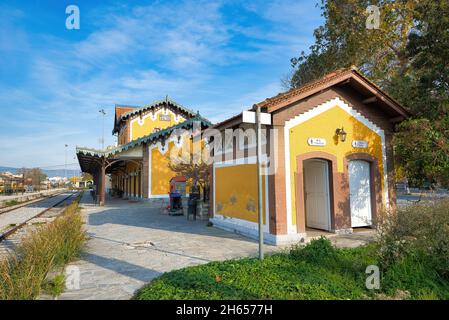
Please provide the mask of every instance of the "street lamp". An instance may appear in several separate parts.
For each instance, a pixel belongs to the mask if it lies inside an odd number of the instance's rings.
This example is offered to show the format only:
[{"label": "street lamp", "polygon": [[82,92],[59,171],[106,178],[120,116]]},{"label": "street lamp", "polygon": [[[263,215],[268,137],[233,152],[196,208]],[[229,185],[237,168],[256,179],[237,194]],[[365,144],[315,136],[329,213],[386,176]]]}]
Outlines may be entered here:
[{"label": "street lamp", "polygon": [[102,119],[102,141],[101,139],[102,143],[102,150],[104,150],[104,118],[106,114],[106,113],[104,109],[100,109],[99,111],[102,115],[103,116]]},{"label": "street lamp", "polygon": [[64,167],[65,171],[65,178],[67,181],[67,150],[68,144],[65,144],[65,163]]}]

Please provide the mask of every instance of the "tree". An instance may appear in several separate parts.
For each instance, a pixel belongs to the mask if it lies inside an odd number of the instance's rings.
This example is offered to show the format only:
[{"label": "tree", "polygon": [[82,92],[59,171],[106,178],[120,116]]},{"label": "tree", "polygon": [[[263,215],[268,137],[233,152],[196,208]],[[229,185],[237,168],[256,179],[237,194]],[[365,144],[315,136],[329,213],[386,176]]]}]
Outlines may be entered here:
[{"label": "tree", "polygon": [[[343,0],[331,1],[321,0],[321,6],[325,23],[314,31],[315,43],[311,46],[308,54],[303,53],[291,60],[294,71],[290,83],[291,87],[298,87],[338,69],[356,65],[359,70],[407,108],[414,116],[397,127],[398,133],[395,138],[396,162],[414,182],[419,183],[426,181],[443,183],[449,176],[448,155],[445,145],[448,141],[449,71],[449,2],[441,0],[364,1],[354,0]],[[379,29],[366,29],[367,7],[371,4],[378,6],[381,12]]]},{"label": "tree", "polygon": [[168,164],[169,168],[179,176],[185,177],[191,188],[191,192],[200,191],[201,189],[204,193],[205,201],[207,198],[207,193],[209,189],[209,175],[210,165],[208,162],[208,153],[205,147],[205,143],[196,133],[188,132],[184,132],[184,143],[179,147],[175,147],[167,156]]},{"label": "tree", "polygon": [[73,184],[75,184],[80,181],[80,178],[76,176],[73,176],[69,178],[69,181]]},{"label": "tree", "polygon": [[169,162],[169,168],[179,176],[184,176],[187,181],[191,183],[191,187],[195,188],[195,187],[199,186],[201,190],[208,190],[209,184],[209,165],[202,161],[196,164],[191,162],[187,163],[180,163],[174,164],[176,163]]},{"label": "tree", "polygon": [[30,184],[35,188],[37,187],[40,191],[40,186],[41,182],[45,180],[48,176],[39,168],[34,168],[30,169],[26,168],[22,168],[18,170],[18,174],[23,174],[23,179],[25,183],[26,184]]},{"label": "tree", "polygon": [[399,125],[398,132],[394,138],[396,158],[405,172],[411,184],[421,186],[427,183],[436,183],[443,186],[449,186],[449,122],[447,118],[442,121],[433,122],[428,119],[421,118],[419,119],[413,119],[404,122]]},{"label": "tree", "polygon": [[81,180],[85,182],[92,181],[93,181],[93,178],[91,174],[89,173],[83,172],[81,176]]},{"label": "tree", "polygon": [[[399,74],[406,74],[408,63],[406,55],[407,39],[409,33],[413,26],[413,10],[417,1],[410,0],[406,1],[377,1],[355,0],[343,0],[331,1],[321,0],[321,7],[326,24],[314,30],[315,42],[310,48],[310,53],[306,54],[302,52],[300,56],[291,60],[292,66],[296,68],[291,83],[292,87],[298,87],[338,69],[349,67],[353,65],[357,66],[361,72],[380,85],[387,84]],[[368,29],[365,24],[368,17],[367,8],[371,4],[379,6],[381,15],[379,29]]]}]

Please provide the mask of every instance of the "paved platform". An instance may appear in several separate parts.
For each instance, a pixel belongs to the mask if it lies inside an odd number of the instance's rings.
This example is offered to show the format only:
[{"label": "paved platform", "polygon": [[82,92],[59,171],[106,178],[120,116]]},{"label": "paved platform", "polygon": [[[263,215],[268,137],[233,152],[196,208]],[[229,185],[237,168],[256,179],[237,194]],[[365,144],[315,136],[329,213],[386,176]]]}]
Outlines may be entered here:
[{"label": "paved platform", "polygon": [[[86,192],[81,202],[86,220],[86,226],[90,238],[86,251],[79,260],[70,265],[78,267],[80,272],[80,289],[67,289],[58,299],[129,299],[138,288],[165,272],[185,267],[206,263],[212,261],[251,256],[257,256],[258,248],[257,242],[242,236],[212,227],[208,227],[206,221],[187,221],[184,216],[169,216],[161,213],[160,203],[150,202],[133,202],[122,200],[109,200],[105,207],[94,206],[89,195]],[[284,248],[266,245],[267,252],[273,252]]]}]

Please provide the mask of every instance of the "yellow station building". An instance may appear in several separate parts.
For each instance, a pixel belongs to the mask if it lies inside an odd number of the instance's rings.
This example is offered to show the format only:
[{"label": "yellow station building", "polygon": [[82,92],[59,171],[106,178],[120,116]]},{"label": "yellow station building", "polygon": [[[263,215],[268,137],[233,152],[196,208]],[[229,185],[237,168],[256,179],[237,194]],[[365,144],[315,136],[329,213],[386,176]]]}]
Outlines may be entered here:
[{"label": "yellow station building", "polygon": [[168,197],[170,179],[178,175],[169,168],[170,154],[175,149],[181,149],[183,145],[190,143],[185,136],[176,133],[191,130],[196,126],[204,130],[212,124],[200,115],[168,98],[143,106],[134,106],[116,105],[113,134],[117,136],[118,143],[116,147],[105,150],[98,150],[82,147],[77,147],[77,154],[82,171],[91,173],[94,178],[94,183],[98,188],[99,201],[101,205],[105,202],[103,182],[106,174],[110,174],[112,182],[112,190],[119,195],[127,198],[138,199],[164,198]]},{"label": "yellow station building", "polygon": [[[377,216],[382,210],[395,208],[394,174],[392,139],[395,125],[409,116],[405,109],[354,68],[333,72],[318,80],[255,104],[251,110],[259,109],[271,117],[271,124],[264,126],[262,167],[263,209],[265,241],[276,245],[302,240],[309,230],[317,229],[338,233],[352,232],[354,228],[374,226]],[[148,199],[166,197],[169,191],[169,181],[175,174],[169,170],[167,152],[178,147],[180,138],[172,134],[177,128],[192,129],[194,123],[200,124],[201,130],[213,133],[201,142],[213,147],[213,161],[210,165],[210,219],[215,226],[257,238],[258,202],[255,140],[247,134],[254,126],[243,121],[243,113],[212,126],[208,120],[171,100],[167,99],[141,107],[117,106],[113,133],[118,136],[118,146],[108,150],[76,149],[82,170],[93,173],[99,189],[100,203],[104,202],[104,189],[100,184],[106,173],[111,174],[114,188],[128,197]],[[225,132],[231,132],[230,140]]]},{"label": "yellow station building", "polygon": [[[280,244],[298,241],[304,238],[309,230],[322,230],[338,233],[351,233],[354,228],[374,226],[377,216],[383,209],[395,209],[394,172],[392,138],[395,125],[407,117],[408,112],[354,68],[333,72],[318,80],[255,104],[251,110],[259,109],[271,116],[271,125],[265,126],[266,131],[263,158],[263,211],[265,238],[268,243]],[[258,236],[256,153],[254,141],[249,141],[235,135],[233,144],[215,159],[212,172],[211,221],[217,226],[253,237]],[[230,130],[235,132],[240,128],[247,128],[248,124],[243,122],[243,115],[239,114],[212,127],[223,132]]]}]

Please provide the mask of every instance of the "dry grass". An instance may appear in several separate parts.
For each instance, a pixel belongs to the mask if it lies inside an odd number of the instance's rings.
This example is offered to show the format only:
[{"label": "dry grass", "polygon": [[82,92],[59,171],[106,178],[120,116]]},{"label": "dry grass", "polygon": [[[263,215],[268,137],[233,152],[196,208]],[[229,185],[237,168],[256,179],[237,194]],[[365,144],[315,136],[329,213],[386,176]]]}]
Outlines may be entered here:
[{"label": "dry grass", "polygon": [[384,269],[411,255],[418,256],[430,262],[442,277],[449,279],[449,200],[444,200],[427,202],[410,206],[400,209],[394,214],[385,214],[380,217],[378,225],[378,242],[380,246],[380,254]]},{"label": "dry grass", "polygon": [[14,254],[0,261],[0,300],[34,299],[40,294],[42,286],[48,273],[53,269],[57,268],[61,268],[76,257],[80,252],[85,244],[86,238],[83,221],[78,209],[79,198],[66,208],[63,214],[50,223],[38,228],[27,236],[19,246]]}]

